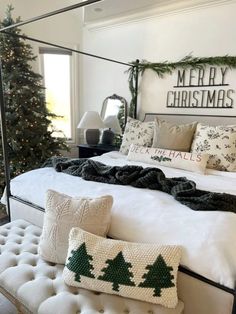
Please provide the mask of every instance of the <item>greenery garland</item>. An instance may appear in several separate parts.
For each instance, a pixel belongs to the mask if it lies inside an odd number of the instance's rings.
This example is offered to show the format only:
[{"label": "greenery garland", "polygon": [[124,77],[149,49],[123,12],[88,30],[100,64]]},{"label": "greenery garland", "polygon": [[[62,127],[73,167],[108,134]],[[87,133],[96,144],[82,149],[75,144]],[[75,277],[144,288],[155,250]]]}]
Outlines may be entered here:
[{"label": "greenery garland", "polygon": [[205,57],[201,58],[197,57],[193,57],[192,55],[188,55],[179,61],[175,62],[168,62],[168,61],[157,63],[152,63],[145,60],[141,62],[136,61],[131,63],[131,67],[127,71],[129,74],[128,80],[129,84],[129,88],[131,93],[131,100],[129,112],[129,117],[135,117],[136,103],[136,97],[138,96],[135,88],[136,76],[138,70],[138,75],[142,76],[147,69],[153,70],[158,76],[158,77],[163,78],[167,74],[172,74],[175,69],[180,68],[185,69],[190,68],[197,69],[204,68],[207,66],[223,66],[221,65],[227,66],[230,68],[236,68],[236,56],[231,56],[225,55],[227,56]]}]

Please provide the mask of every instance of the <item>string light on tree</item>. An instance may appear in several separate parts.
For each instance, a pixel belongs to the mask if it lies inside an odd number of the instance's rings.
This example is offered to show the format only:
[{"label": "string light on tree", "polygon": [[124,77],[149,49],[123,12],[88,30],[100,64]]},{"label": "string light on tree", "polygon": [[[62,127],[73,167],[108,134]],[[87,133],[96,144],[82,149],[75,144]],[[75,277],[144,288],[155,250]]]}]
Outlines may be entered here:
[{"label": "string light on tree", "polygon": [[[64,138],[58,138],[52,137],[52,132],[50,128],[51,122],[51,116],[46,107],[45,94],[45,90],[42,83],[42,76],[32,70],[32,65],[36,58],[32,52],[32,47],[22,39],[2,33],[0,33],[0,57],[2,61],[2,67],[4,80],[3,85],[4,89],[7,130],[8,150],[11,168],[11,177],[18,175],[26,171],[39,167],[48,157],[59,154],[60,151],[67,149]],[[0,23],[1,28],[7,27],[20,21],[20,17],[14,20],[12,17],[12,6],[8,6],[5,18]],[[2,145],[0,145],[0,173],[3,174]],[[5,185],[4,179],[4,175],[0,175],[0,192],[2,192]],[[21,31],[18,27],[7,31],[13,34],[20,34]]]}]

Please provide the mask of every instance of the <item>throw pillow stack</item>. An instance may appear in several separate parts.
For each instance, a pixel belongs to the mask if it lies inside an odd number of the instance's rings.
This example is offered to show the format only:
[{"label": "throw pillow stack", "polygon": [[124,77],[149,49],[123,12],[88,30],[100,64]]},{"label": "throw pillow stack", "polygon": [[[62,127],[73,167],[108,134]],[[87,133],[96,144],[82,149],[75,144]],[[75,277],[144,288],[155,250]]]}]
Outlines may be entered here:
[{"label": "throw pillow stack", "polygon": [[111,218],[111,210],[113,202],[113,198],[109,195],[96,198],[74,198],[49,189],[47,196],[43,230],[39,245],[39,252],[42,258],[48,261],[56,263],[65,264],[63,275],[65,282],[69,285],[90,289],[111,294],[115,294],[136,299],[163,305],[169,308],[175,308],[178,302],[176,285],[178,268],[180,260],[181,250],[179,246],[160,246],[153,244],[130,243],[106,238],[107,233],[109,229]]},{"label": "throw pillow stack", "polygon": [[[121,147],[120,152],[124,154],[128,154],[128,160],[144,162],[153,164],[157,164],[169,167],[174,167],[190,171],[195,171],[199,173],[204,173],[206,168],[209,168],[222,171],[236,171],[236,125],[222,126],[211,126],[195,122],[189,124],[177,125],[168,122],[158,118],[151,122],[143,122],[129,118],[125,130]],[[157,150],[145,149],[146,147],[151,148],[156,148]],[[198,159],[197,163],[192,161]],[[141,146],[138,151],[137,146]],[[144,153],[146,150],[146,157]],[[189,155],[183,153],[190,153]]]}]

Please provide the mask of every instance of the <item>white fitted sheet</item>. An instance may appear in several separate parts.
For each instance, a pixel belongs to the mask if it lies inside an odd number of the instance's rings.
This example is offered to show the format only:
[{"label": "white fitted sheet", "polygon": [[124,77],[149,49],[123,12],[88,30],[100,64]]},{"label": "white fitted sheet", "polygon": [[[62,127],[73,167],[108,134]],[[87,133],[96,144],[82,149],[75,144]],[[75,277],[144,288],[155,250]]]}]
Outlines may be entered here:
[{"label": "white fitted sheet", "polygon": [[[122,186],[86,181],[78,177],[56,172],[53,168],[42,168],[22,174],[11,181],[11,194],[45,208],[45,198],[47,189],[53,189],[72,196],[84,196],[95,197],[111,193],[114,199],[111,224],[109,232],[109,236],[127,241],[164,244],[174,244],[181,245],[183,249],[181,264],[186,267],[212,280],[233,289],[236,276],[236,214],[227,212],[216,211],[214,212],[194,211],[174,200],[172,196],[163,192],[136,188],[129,186]],[[198,174],[182,170],[158,166],[169,177],[175,177],[184,176],[196,182],[197,188],[210,191],[230,193],[236,195],[236,173],[226,173],[207,169],[207,175]],[[92,158],[108,165],[119,165],[132,164],[150,167],[150,165],[138,162],[127,161],[127,157],[117,152],[111,152],[101,156]]]}]

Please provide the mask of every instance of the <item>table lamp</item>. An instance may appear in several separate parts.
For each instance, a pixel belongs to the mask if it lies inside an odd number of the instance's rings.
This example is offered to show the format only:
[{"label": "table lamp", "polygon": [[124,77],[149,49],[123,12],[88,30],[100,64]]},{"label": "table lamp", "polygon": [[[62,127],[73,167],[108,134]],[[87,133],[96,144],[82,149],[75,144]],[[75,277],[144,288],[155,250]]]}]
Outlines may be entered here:
[{"label": "table lamp", "polygon": [[93,145],[97,145],[99,142],[100,133],[99,129],[104,128],[105,128],[105,126],[98,112],[92,111],[89,111],[85,112],[80,121],[77,127],[77,128],[81,129],[85,129],[85,136],[87,144],[93,146]]},{"label": "table lamp", "polygon": [[121,134],[121,129],[117,116],[113,115],[114,116],[107,116],[104,120],[105,127],[109,128],[103,131],[101,142],[102,144],[107,145],[112,145],[115,134]]}]

